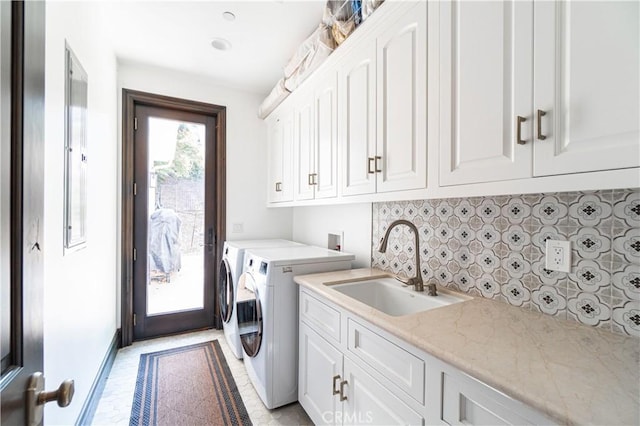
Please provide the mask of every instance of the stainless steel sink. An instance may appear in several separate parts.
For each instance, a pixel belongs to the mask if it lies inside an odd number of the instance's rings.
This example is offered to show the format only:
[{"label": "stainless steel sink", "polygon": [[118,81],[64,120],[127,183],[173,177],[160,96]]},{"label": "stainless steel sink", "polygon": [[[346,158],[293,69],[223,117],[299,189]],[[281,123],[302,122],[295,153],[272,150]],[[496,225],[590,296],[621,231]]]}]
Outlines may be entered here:
[{"label": "stainless steel sink", "polygon": [[373,308],[392,316],[403,316],[425,311],[452,304],[462,302],[469,299],[447,293],[439,292],[438,296],[429,296],[425,293],[417,292],[408,287],[403,287],[400,282],[392,278],[375,279],[341,284],[332,284],[331,288],[363,303]]}]

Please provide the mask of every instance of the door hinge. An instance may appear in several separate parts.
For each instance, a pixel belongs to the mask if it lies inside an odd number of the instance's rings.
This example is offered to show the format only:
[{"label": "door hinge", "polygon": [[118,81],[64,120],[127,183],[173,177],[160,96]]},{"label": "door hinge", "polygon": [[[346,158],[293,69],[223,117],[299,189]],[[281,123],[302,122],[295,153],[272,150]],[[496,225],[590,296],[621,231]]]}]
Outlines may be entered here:
[{"label": "door hinge", "polygon": [[136,261],[137,259],[137,251],[135,247],[133,250],[133,260]]},{"label": "door hinge", "polygon": [[136,326],[137,324],[137,317],[135,313],[133,315],[133,326]]},{"label": "door hinge", "polygon": [[133,194],[134,196],[137,195],[137,185],[134,181],[133,186]]},{"label": "door hinge", "polygon": [[134,131],[138,129],[138,121],[137,117],[134,117]]}]

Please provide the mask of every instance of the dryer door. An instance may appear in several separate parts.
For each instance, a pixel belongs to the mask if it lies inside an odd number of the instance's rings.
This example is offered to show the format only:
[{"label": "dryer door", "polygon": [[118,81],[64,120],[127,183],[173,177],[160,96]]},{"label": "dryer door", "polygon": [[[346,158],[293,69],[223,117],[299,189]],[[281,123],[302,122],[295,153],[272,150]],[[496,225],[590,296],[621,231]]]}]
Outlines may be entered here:
[{"label": "dryer door", "polygon": [[223,259],[220,264],[219,271],[219,277],[218,290],[220,310],[221,318],[224,323],[229,323],[232,317],[235,300],[234,299],[234,285],[230,267],[227,259]]},{"label": "dryer door", "polygon": [[262,308],[257,286],[254,278],[251,273],[246,272],[241,275],[238,285],[236,309],[239,334],[243,348],[247,356],[251,357],[255,357],[258,353],[261,344],[263,332],[263,323]]}]

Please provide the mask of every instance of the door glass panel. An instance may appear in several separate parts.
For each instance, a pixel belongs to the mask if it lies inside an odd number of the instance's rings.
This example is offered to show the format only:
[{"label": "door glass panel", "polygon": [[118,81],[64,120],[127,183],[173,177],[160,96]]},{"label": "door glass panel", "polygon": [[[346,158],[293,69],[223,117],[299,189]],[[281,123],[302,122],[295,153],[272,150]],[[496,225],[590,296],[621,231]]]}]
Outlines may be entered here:
[{"label": "door glass panel", "polygon": [[250,273],[245,273],[241,275],[238,283],[236,308],[238,325],[238,330],[243,348],[246,354],[251,357],[256,356],[260,348],[262,335],[262,309],[255,281]]},{"label": "door glass panel", "polygon": [[10,85],[10,23],[11,2],[0,2],[0,149],[0,348],[1,372],[3,373],[10,363],[11,337],[11,303],[10,268],[10,149],[10,98],[11,94]]},{"label": "door glass panel", "polygon": [[233,279],[230,273],[230,268],[226,259],[222,259],[224,260],[220,263],[218,289],[219,293],[219,302],[221,318],[226,324],[232,319],[234,303],[233,284]]},{"label": "door glass panel", "polygon": [[204,260],[205,228],[204,219],[205,125],[166,119],[150,117],[148,124],[149,133],[148,198],[148,208],[149,216],[147,238],[147,271],[147,315],[153,315],[204,308]]}]

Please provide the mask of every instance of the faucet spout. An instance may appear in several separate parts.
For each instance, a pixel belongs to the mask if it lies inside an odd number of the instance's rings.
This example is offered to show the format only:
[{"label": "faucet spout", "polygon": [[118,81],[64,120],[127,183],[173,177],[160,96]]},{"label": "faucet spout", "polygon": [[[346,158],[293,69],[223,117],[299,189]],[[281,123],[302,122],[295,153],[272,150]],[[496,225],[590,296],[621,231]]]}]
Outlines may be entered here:
[{"label": "faucet spout", "polygon": [[[382,253],[386,253],[390,233],[392,229],[399,225],[406,225],[413,231],[415,239],[415,255],[416,276],[411,278],[407,281],[407,285],[413,285],[416,291],[424,291],[424,284],[422,278],[420,264],[420,259],[419,236],[416,226],[411,222],[403,219],[399,219],[391,223],[381,241],[378,251]],[[429,284],[428,287],[429,291],[429,295],[436,295],[435,284]]]}]

